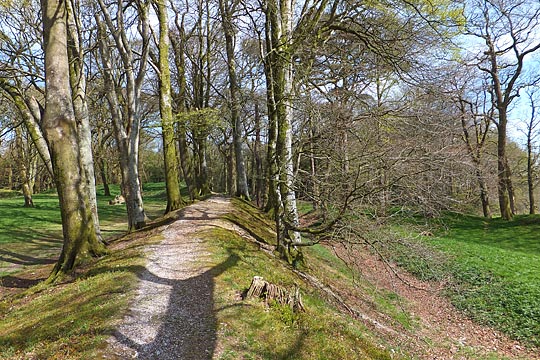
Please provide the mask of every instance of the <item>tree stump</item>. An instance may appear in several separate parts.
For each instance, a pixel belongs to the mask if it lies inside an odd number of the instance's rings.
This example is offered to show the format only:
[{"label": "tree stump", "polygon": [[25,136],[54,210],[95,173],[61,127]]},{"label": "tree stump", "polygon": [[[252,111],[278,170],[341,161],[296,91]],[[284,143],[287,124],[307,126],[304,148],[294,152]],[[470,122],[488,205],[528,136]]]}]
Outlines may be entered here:
[{"label": "tree stump", "polygon": [[304,312],[305,308],[302,302],[300,291],[298,285],[290,291],[281,286],[267,282],[261,276],[254,276],[250,286],[247,291],[245,298],[260,298],[264,300],[267,305],[272,301],[273,301],[281,305],[287,305],[295,312]]}]

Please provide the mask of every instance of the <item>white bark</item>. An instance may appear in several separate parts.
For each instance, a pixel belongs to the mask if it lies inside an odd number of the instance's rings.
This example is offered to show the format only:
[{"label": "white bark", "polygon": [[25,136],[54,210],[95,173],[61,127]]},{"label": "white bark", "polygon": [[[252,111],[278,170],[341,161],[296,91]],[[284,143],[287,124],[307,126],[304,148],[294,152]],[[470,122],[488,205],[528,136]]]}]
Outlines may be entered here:
[{"label": "white bark", "polygon": [[[284,210],[288,219],[295,226],[299,226],[299,221],[298,212],[294,187],[294,171],[292,147],[292,133],[293,113],[292,100],[294,91],[293,84],[294,79],[291,49],[289,48],[287,54],[288,56],[284,79],[284,94],[286,114],[285,124],[286,128],[285,149],[285,156],[286,190],[287,188],[286,200],[284,203]],[[293,4],[292,0],[284,0],[281,10],[283,34],[288,44],[288,47],[292,46],[292,12]],[[299,232],[294,231],[290,234],[292,242],[297,243],[301,243],[301,237]]]}]

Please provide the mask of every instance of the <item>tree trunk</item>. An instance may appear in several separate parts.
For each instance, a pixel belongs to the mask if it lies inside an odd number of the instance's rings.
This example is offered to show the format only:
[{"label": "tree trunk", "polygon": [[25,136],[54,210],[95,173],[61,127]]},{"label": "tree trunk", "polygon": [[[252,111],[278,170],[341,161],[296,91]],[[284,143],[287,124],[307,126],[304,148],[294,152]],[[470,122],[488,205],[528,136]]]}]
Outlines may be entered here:
[{"label": "tree trunk", "polygon": [[316,211],[319,207],[320,197],[319,186],[318,181],[316,176],[317,174],[315,156],[313,143],[314,133],[314,129],[313,122],[311,116],[309,118],[309,145],[310,153],[309,157],[310,161],[310,170],[312,190],[312,196],[313,200],[312,201],[313,207]]},{"label": "tree trunk", "polygon": [[[527,180],[528,186],[529,208],[529,214],[535,214],[536,212],[535,206],[534,187],[535,189],[534,182],[534,157],[532,139],[532,131],[533,125],[531,120],[531,122],[527,136]],[[533,110],[533,120],[534,118],[534,108]]]},{"label": "tree trunk", "polygon": [[196,190],[193,177],[193,168],[192,163],[189,152],[189,149],[186,138],[186,130],[185,125],[179,123],[178,125],[177,132],[179,147],[180,163],[184,179],[190,195],[190,200],[193,201],[196,197]]},{"label": "tree trunk", "polygon": [[111,194],[107,176],[107,164],[105,160],[101,158],[100,165],[100,176],[103,184],[104,190],[104,196],[109,196],[110,198]]},{"label": "tree trunk", "polygon": [[210,188],[208,180],[208,172],[206,154],[206,141],[207,141],[205,136],[198,136],[196,140],[197,160],[197,174],[196,179],[197,195],[203,197],[210,194]]},{"label": "tree trunk", "polygon": [[510,198],[508,190],[508,172],[506,169],[506,123],[507,125],[506,116],[506,111],[499,110],[498,138],[497,151],[498,177],[498,188],[499,206],[502,219],[508,220],[512,219],[513,215],[510,204]]},{"label": "tree trunk", "polygon": [[180,189],[177,152],[175,140],[174,127],[171,98],[171,79],[169,65],[169,34],[168,19],[166,7],[166,0],[156,0],[159,23],[159,63],[160,109],[162,124],[163,147],[167,200],[166,213],[176,210],[185,205],[180,194]]},{"label": "tree trunk", "polygon": [[50,150],[60,205],[64,240],[61,255],[49,279],[53,282],[58,275],[71,271],[76,264],[76,260],[89,255],[96,256],[105,253],[105,248],[100,242],[95,231],[87,185],[82,176],[84,170],[80,151],[81,145],[79,141],[69,78],[70,74],[67,46],[67,10],[65,0],[43,0],[42,4],[45,64],[46,105],[42,125]]},{"label": "tree trunk", "polygon": [[505,160],[505,179],[507,183],[508,194],[510,207],[513,216],[517,213],[515,202],[515,194],[513,186],[512,177],[512,171],[508,163],[508,159],[506,157]]},{"label": "tree trunk", "polygon": [[255,175],[253,180],[255,191],[254,191],[256,202],[258,207],[262,207],[262,200],[264,188],[263,179],[264,179],[263,168],[263,164],[260,152],[262,147],[261,144],[261,120],[258,101],[256,102],[254,111],[255,123],[255,133],[254,154],[254,158],[255,166],[254,173]]},{"label": "tree trunk", "polygon": [[[141,91],[146,71],[146,66],[149,49],[149,42],[150,34],[147,3],[138,3],[139,27],[143,45],[137,73],[135,73],[133,51],[129,40],[124,29],[123,8],[120,0],[116,15],[116,27],[103,0],[99,0],[99,5],[104,18],[105,25],[97,13],[95,16],[98,27],[99,44],[103,67],[103,74],[105,82],[107,100],[109,104],[117,144],[119,151],[123,194],[126,200],[126,206],[128,218],[128,231],[139,229],[146,225],[147,218],[144,210],[141,186],[138,167],[139,163],[139,148],[140,126],[141,121],[140,106]],[[119,93],[116,88],[113,72],[116,67],[112,65],[109,43],[109,37],[113,39],[120,56],[126,81],[125,88],[124,106],[120,106],[118,99]],[[106,35],[105,26],[109,29],[110,33]],[[123,114],[119,109],[124,109]]]},{"label": "tree trunk", "polygon": [[24,146],[22,135],[22,131],[20,127],[15,128],[16,138],[16,146],[19,157],[19,174],[21,181],[22,189],[24,200],[24,207],[34,207],[32,196],[33,194],[33,187],[31,177],[31,169],[28,169],[29,161],[31,161],[29,151]]},{"label": "tree trunk", "polygon": [[[277,119],[277,139],[276,143],[277,165],[279,176],[279,189],[281,196],[283,210],[283,214],[287,220],[294,226],[298,226],[298,213],[296,203],[296,197],[293,185],[294,181],[293,155],[292,152],[292,128],[293,110],[292,106],[293,88],[293,79],[291,39],[292,33],[292,0],[285,0],[280,3],[280,14],[278,26],[273,29],[280,32],[277,35],[278,42],[273,42],[273,48],[277,53],[274,63],[273,75],[274,91]],[[301,241],[300,234],[295,231],[291,231],[288,235],[293,243],[298,243]]]},{"label": "tree trunk", "polygon": [[475,164],[476,169],[475,171],[478,184],[480,191],[480,197],[482,206],[483,216],[487,218],[491,218],[491,213],[488,190],[479,164]]},{"label": "tree trunk", "polygon": [[468,128],[467,121],[467,117],[466,102],[461,98],[459,103],[461,114],[461,121],[463,136],[468,153],[474,166],[481,199],[482,209],[484,217],[489,218],[492,216],[490,207],[489,194],[481,167],[481,161],[483,148],[488,132],[491,121],[488,119],[483,130],[480,124],[474,122],[475,130],[475,143],[473,144]]},{"label": "tree trunk", "polygon": [[227,167],[226,172],[227,172],[226,181],[227,182],[226,186],[226,190],[228,194],[232,196],[237,193],[237,184],[236,178],[238,174],[235,174],[235,150],[233,144],[228,144],[225,151],[226,153],[226,163]]},{"label": "tree trunk", "polygon": [[77,9],[72,8],[73,3],[67,0],[68,18],[68,53],[70,68],[70,82],[73,95],[73,103],[74,113],[78,129],[77,133],[79,137],[81,159],[83,170],[82,176],[86,184],[89,198],[96,235],[101,242],[103,242],[99,221],[96,188],[94,166],[92,151],[92,137],[89,118],[86,94],[86,77],[84,71],[82,41],[80,33],[81,25],[78,16]]},{"label": "tree trunk", "polygon": [[[267,212],[273,211],[278,229],[279,229],[279,213],[278,211],[280,202],[278,188],[278,175],[276,155],[277,125],[277,115],[274,88],[274,69],[277,56],[273,48],[273,43],[278,42],[277,35],[273,29],[277,24],[277,3],[273,2],[267,2],[265,25],[265,50],[264,65],[266,84],[267,109],[268,115],[267,140],[266,165],[266,170],[264,198],[265,210]],[[280,232],[278,231],[278,237]]]},{"label": "tree trunk", "polygon": [[235,39],[236,36],[232,20],[235,4],[230,4],[228,0],[220,0],[219,5],[222,21],[222,26],[224,31],[229,81],[230,99],[231,120],[233,132],[233,139],[235,160],[236,178],[236,196],[247,199],[250,198],[249,193],[245,163],[242,148],[242,122],[240,117],[239,88],[236,72],[234,49]]}]

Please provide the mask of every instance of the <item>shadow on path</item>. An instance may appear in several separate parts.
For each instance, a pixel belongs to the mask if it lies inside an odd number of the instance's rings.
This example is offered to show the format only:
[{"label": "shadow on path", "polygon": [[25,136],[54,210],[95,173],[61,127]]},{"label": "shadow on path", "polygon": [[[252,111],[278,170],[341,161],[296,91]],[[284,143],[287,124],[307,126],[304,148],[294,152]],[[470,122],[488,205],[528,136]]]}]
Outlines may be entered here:
[{"label": "shadow on path", "polygon": [[[214,279],[229,268],[235,266],[240,258],[232,252],[227,259],[221,263],[199,275],[182,280],[168,279],[156,276],[147,270],[139,274],[142,279],[157,284],[170,286],[171,288],[166,312],[159,315],[160,319],[154,322],[162,322],[154,336],[150,334],[140,334],[146,330],[142,328],[134,328],[129,324],[124,328],[115,331],[113,335],[119,343],[137,352],[136,357],[140,359],[161,359],[204,360],[211,360],[215,350],[217,338],[217,324],[214,306]],[[140,335],[150,337],[149,342],[145,342]]]}]

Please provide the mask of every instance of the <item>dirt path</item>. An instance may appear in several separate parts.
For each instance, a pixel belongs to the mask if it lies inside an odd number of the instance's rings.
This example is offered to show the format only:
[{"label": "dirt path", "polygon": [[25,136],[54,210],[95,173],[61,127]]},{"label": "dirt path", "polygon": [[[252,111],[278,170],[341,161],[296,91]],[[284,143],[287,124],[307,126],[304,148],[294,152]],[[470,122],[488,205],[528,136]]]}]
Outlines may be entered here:
[{"label": "dirt path", "polygon": [[[468,359],[491,358],[489,354],[495,353],[499,356],[512,359],[540,359],[538,351],[530,350],[516,341],[510,339],[502,333],[485,326],[481,326],[468,318],[451,304],[449,300],[441,296],[442,284],[421,281],[399,268],[385,263],[364,249],[357,249],[352,251],[341,246],[337,246],[333,249],[343,259],[360,271],[364,277],[378,288],[397,293],[404,300],[401,305],[404,311],[409,312],[419,323],[412,330],[402,329],[395,329],[399,335],[394,337],[393,343],[402,348],[407,349],[422,359]],[[373,313],[369,314],[385,324],[384,316]],[[365,311],[370,311],[364,306]],[[362,307],[362,303],[356,304]]]},{"label": "dirt path", "polygon": [[108,358],[173,359],[212,359],[217,340],[216,329],[216,319],[213,309],[213,278],[224,270],[218,265],[211,264],[206,244],[197,235],[202,231],[217,226],[232,227],[218,218],[232,209],[230,203],[226,198],[214,197],[206,201],[196,203],[187,207],[179,213],[179,220],[161,228],[163,240],[147,249],[148,262],[145,270],[142,274],[137,294],[127,316],[123,320],[110,340],[111,354]]}]

